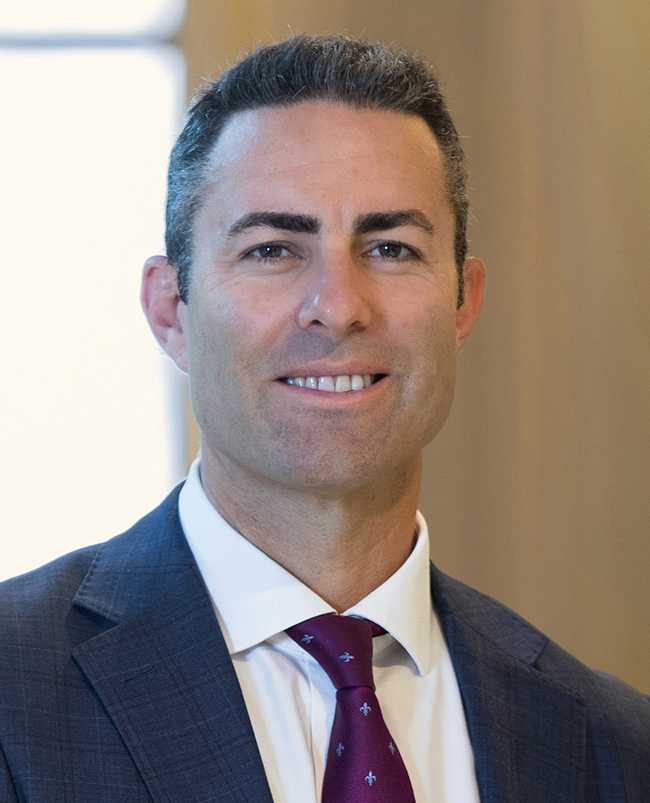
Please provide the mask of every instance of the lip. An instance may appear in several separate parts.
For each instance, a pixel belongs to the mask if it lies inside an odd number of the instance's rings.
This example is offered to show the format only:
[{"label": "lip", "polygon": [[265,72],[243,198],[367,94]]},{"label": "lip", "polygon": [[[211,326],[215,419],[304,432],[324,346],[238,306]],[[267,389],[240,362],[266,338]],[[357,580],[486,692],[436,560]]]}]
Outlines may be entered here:
[{"label": "lip", "polygon": [[277,381],[289,378],[315,376],[313,377],[330,376],[334,377],[349,375],[347,376],[368,374],[371,375],[388,375],[389,373],[384,366],[380,366],[376,364],[356,362],[345,363],[345,364],[320,361],[293,366],[277,376],[276,377]]},{"label": "lip", "polygon": [[[339,392],[326,391],[293,385],[281,381],[282,377],[272,383],[288,404],[299,402],[301,407],[304,403],[311,407],[316,407],[334,409],[353,408],[359,405],[364,405],[384,393],[392,383],[390,375],[382,374],[380,379],[376,380],[373,384],[355,391]],[[320,376],[331,376],[334,374],[320,374]]]}]

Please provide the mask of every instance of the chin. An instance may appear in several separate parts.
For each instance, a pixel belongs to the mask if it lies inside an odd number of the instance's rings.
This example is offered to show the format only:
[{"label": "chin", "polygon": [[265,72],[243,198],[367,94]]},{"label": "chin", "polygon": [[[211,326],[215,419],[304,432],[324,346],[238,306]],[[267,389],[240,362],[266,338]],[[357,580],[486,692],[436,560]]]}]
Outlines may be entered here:
[{"label": "chin", "polygon": [[417,461],[408,458],[401,464],[396,464],[394,457],[389,463],[387,456],[380,461],[375,454],[372,460],[362,460],[358,454],[352,456],[339,453],[335,455],[321,455],[319,459],[304,461],[287,462],[280,466],[279,462],[274,463],[267,475],[279,485],[299,492],[310,493],[327,498],[340,497],[362,489],[380,486],[386,483],[390,485],[401,483],[396,477],[411,473],[406,466],[411,466]]},{"label": "chin", "polygon": [[278,472],[276,468],[272,473],[271,479],[284,488],[307,493],[311,493],[325,497],[336,497],[356,491],[371,482],[372,478],[357,470],[352,469],[346,470],[341,465],[329,467],[321,465],[298,466]]}]

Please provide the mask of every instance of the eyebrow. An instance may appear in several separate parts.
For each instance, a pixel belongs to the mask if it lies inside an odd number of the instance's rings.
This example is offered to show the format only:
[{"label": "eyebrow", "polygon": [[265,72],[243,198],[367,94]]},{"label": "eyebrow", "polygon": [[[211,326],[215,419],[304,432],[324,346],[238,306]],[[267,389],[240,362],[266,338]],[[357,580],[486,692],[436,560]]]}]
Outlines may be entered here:
[{"label": "eyebrow", "polygon": [[[252,228],[266,227],[295,233],[318,234],[321,229],[320,221],[313,216],[291,213],[265,211],[246,214],[231,225],[228,231],[228,237],[234,236]],[[360,235],[376,231],[387,230],[412,224],[432,236],[435,232],[434,227],[428,219],[420,210],[415,209],[368,213],[358,217],[354,223],[353,230],[355,234]]]},{"label": "eyebrow", "polygon": [[421,211],[416,209],[410,209],[408,210],[402,210],[368,213],[357,218],[354,225],[354,234],[366,234],[375,231],[386,230],[408,225],[413,225],[421,229],[431,236],[435,231],[433,225]]},{"label": "eyebrow", "polygon": [[292,213],[270,212],[253,212],[244,216],[231,225],[228,231],[228,236],[231,237],[251,228],[266,227],[297,233],[318,234],[320,230],[320,222],[312,216]]}]

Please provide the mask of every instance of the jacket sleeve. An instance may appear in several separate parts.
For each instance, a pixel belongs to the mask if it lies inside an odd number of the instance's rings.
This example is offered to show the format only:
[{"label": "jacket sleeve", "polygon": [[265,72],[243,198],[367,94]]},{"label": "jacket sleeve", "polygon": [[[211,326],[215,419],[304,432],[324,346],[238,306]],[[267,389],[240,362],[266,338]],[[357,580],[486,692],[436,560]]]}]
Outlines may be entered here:
[{"label": "jacket sleeve", "polygon": [[2,746],[0,744],[0,803],[18,803],[18,798],[14,783],[10,772]]}]

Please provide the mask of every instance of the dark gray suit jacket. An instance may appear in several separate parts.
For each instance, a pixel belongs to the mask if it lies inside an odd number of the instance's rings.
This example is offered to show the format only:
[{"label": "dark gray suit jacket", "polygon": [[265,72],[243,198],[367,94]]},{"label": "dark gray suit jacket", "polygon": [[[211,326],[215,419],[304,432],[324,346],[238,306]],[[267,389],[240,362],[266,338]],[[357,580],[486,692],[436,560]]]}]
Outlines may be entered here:
[{"label": "dark gray suit jacket", "polygon": [[[0,802],[44,803],[271,803],[269,788],[233,666],[200,575],[181,530],[177,514],[177,491],[126,533],[98,547],[86,548],[0,586]],[[650,700],[623,684],[590,671],[509,610],[432,568],[432,594],[457,674],[468,722],[482,803],[624,803],[650,803]]]}]

